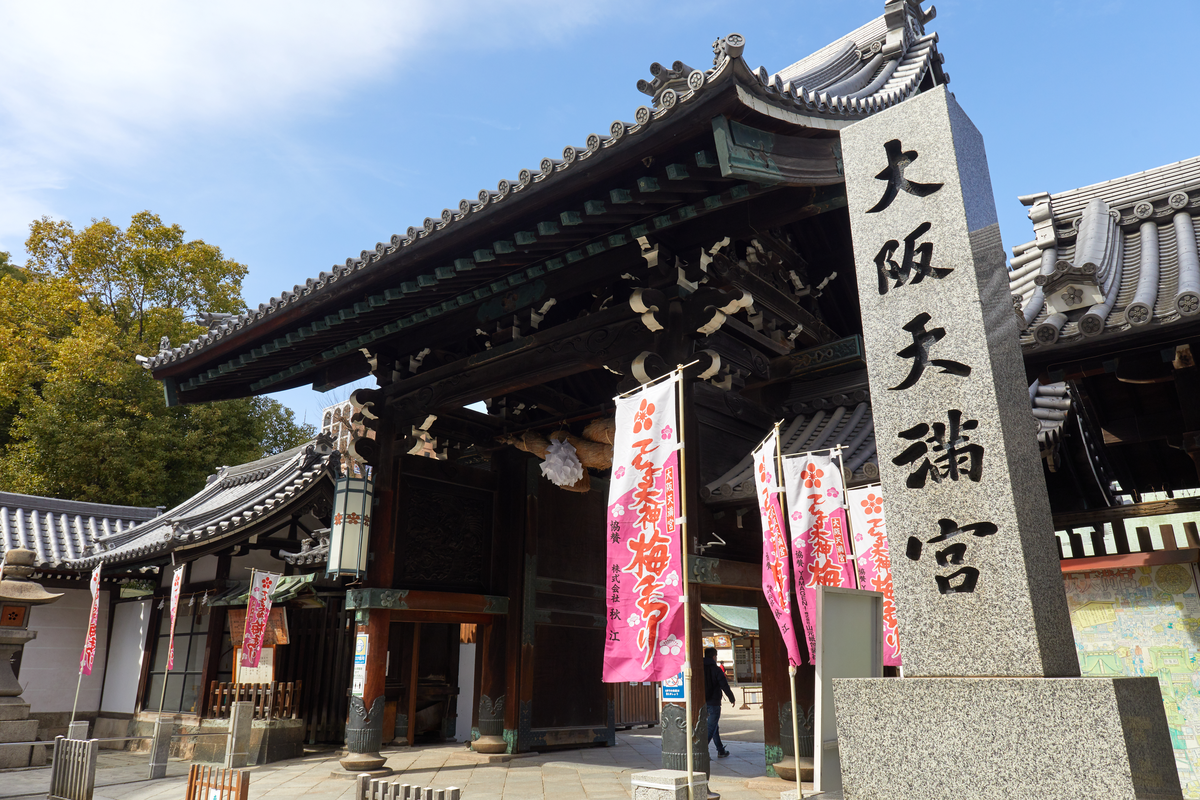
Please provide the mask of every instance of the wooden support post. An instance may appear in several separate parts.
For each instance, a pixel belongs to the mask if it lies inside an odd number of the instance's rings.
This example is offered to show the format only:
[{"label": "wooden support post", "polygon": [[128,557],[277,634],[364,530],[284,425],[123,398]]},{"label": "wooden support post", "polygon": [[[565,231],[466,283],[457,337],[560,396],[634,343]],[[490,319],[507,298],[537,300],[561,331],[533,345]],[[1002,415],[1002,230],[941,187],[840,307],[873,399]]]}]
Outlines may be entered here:
[{"label": "wooden support post", "polygon": [[1195,522],[1184,522],[1182,526],[1186,542],[1186,547],[1195,549],[1200,547],[1200,536],[1198,536],[1197,525]]},{"label": "wooden support post", "polygon": [[1138,552],[1151,552],[1154,550],[1150,532],[1148,527],[1136,527],[1136,532],[1138,543]]},{"label": "wooden support post", "polygon": [[1123,519],[1117,518],[1112,521],[1117,554],[1126,555],[1131,552],[1129,543],[1128,534]]},{"label": "wooden support post", "polygon": [[785,757],[781,743],[780,712],[784,704],[788,702],[790,694],[787,682],[789,678],[787,667],[788,659],[786,648],[765,597],[760,595],[758,599],[758,617],[760,621],[760,643],[762,674],[762,705],[765,757],[768,774],[774,775],[773,765]]},{"label": "wooden support post", "polygon": [[1107,551],[1105,541],[1105,532],[1102,526],[1099,526],[1091,532],[1091,539],[1093,546],[1094,555],[1097,556],[1107,555]]},{"label": "wooden support post", "polygon": [[1081,558],[1086,556],[1084,549],[1081,535],[1072,530],[1067,531],[1070,544],[1071,558]]},{"label": "wooden support post", "polygon": [[408,718],[407,735],[407,744],[411,746],[415,743],[416,709],[419,681],[420,648],[422,623],[416,621],[413,625],[412,652],[406,701]]},{"label": "wooden support post", "polygon": [[1177,546],[1174,531],[1172,525],[1168,524],[1164,524],[1160,526],[1160,533],[1163,543],[1163,550],[1176,550]]}]

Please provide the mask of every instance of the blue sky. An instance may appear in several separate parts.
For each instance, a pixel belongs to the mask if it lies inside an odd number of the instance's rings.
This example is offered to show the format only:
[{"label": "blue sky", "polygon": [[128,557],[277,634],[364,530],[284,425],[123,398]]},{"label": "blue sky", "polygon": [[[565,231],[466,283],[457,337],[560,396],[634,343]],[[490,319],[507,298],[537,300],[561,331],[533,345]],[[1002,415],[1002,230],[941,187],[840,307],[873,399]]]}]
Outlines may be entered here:
[{"label": "blue sky", "polygon": [[[713,39],[737,30],[747,37],[746,60],[775,72],[881,14],[884,0],[825,0],[821,2],[557,3],[541,0],[344,2],[82,2],[28,3],[0,0],[0,250],[11,250],[19,263],[29,221],[46,214],[83,225],[96,216],[124,225],[137,210],[150,209],[251,267],[243,292],[252,306],[500,181],[606,128],[648,100],[634,88],[652,61],[709,67]],[[1200,154],[1200,107],[1194,91],[1195,36],[1200,27],[1200,2],[944,0],[929,28],[938,32],[952,91],[984,135],[1004,240],[1008,248],[1032,238],[1019,194],[1066,190]],[[322,405],[345,396],[345,389],[325,397],[303,388],[279,396],[311,423]]]}]

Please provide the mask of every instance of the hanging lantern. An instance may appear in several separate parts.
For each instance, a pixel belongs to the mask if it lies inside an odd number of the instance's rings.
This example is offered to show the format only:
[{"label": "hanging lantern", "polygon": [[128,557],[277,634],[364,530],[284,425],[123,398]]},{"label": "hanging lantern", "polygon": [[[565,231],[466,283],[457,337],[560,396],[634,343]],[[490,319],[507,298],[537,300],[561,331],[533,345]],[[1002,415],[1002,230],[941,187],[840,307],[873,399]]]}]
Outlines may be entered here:
[{"label": "hanging lantern", "polygon": [[373,496],[373,481],[372,477],[362,478],[343,477],[337,480],[330,537],[326,576],[331,577],[349,575],[359,578],[364,576],[367,570],[367,559]]}]

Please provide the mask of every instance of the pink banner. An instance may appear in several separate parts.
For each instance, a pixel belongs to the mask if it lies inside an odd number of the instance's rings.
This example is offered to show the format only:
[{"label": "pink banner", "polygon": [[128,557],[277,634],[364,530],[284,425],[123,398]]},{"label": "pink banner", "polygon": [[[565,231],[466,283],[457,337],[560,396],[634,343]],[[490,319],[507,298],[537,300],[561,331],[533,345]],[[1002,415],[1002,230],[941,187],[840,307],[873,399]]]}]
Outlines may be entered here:
[{"label": "pink banner", "polygon": [[[792,614],[791,590],[792,583],[783,513],[779,499],[780,486],[776,472],[778,443],[777,432],[772,432],[754,454],[754,478],[758,497],[763,538],[763,558],[762,581],[763,591],[785,644],[790,665],[799,666],[802,662]],[[810,626],[812,620],[805,620],[806,627]]]},{"label": "pink banner", "polygon": [[97,643],[97,632],[100,580],[101,565],[99,563],[93,570],[90,581],[90,588],[92,600],[90,611],[89,624],[84,648],[81,654],[80,667],[80,674],[90,676],[94,665]]},{"label": "pink banner", "polygon": [[850,511],[850,521],[860,580],[860,588],[883,592],[884,642],[884,654],[883,663],[888,666],[901,666],[901,658],[890,558],[880,486],[848,490],[847,501]]},{"label": "pink banner", "polygon": [[843,483],[838,464],[831,456],[802,455],[784,457],[783,471],[789,515],[794,578],[809,654],[815,653],[815,607],[817,586],[857,588],[848,538],[843,493]]},{"label": "pink banner", "polygon": [[167,664],[167,671],[173,670],[174,636],[178,605],[180,597],[183,575],[186,565],[180,565],[174,571],[172,580],[170,602],[170,619],[169,646]]},{"label": "pink banner", "polygon": [[263,640],[271,607],[271,592],[280,575],[255,570],[252,574],[250,595],[247,609],[241,656],[239,663],[241,667],[258,668]]},{"label": "pink banner", "polygon": [[676,408],[677,376],[616,401],[616,422],[612,476],[609,489],[607,569],[607,623],[603,675],[604,682],[662,681],[679,673],[686,658],[682,609],[683,566],[679,528],[679,435]]}]

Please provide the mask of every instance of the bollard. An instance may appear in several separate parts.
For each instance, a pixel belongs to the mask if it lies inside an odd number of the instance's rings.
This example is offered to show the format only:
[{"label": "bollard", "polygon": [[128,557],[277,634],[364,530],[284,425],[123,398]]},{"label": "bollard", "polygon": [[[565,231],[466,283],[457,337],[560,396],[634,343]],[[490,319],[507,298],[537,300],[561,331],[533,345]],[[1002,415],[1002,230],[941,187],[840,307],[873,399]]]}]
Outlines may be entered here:
[{"label": "bollard", "polygon": [[248,767],[250,743],[253,720],[253,703],[248,701],[239,701],[231,704],[229,733],[224,764],[225,769]]},{"label": "bollard", "polygon": [[161,715],[155,723],[151,746],[151,754],[149,768],[149,779],[153,780],[165,777],[169,753],[170,740],[174,726],[173,722],[164,722]]}]

